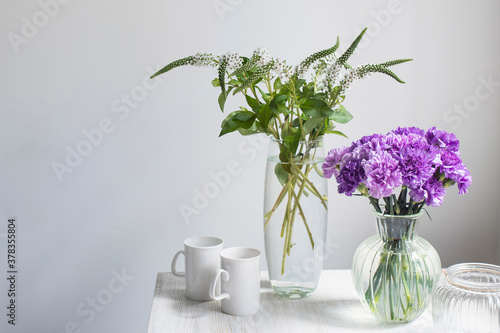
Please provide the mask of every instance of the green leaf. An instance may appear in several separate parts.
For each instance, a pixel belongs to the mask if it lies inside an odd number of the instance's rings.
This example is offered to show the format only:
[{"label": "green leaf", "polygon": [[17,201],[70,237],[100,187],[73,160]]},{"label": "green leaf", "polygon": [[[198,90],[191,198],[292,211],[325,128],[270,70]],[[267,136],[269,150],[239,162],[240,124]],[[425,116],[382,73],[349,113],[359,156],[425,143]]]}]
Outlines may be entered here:
[{"label": "green leaf", "polygon": [[219,95],[218,101],[220,108],[223,113],[224,110],[224,106],[227,98],[230,92],[233,88],[234,87],[229,87],[227,91],[223,92]]},{"label": "green leaf", "polygon": [[323,118],[310,118],[303,124],[303,128],[304,134],[308,134],[309,133],[314,129],[320,125],[324,123],[325,119]]},{"label": "green leaf", "polygon": [[290,89],[288,85],[282,85],[280,89],[276,91],[279,93],[277,94],[284,95],[289,95],[291,94]]},{"label": "green leaf", "polygon": [[349,121],[353,119],[353,116],[347,111],[343,105],[339,105],[339,108],[335,109],[334,112],[329,118],[334,121],[338,123],[344,124],[349,122]]},{"label": "green leaf", "polygon": [[269,106],[273,114],[274,115],[278,115],[282,113],[289,114],[288,110],[289,111],[286,105],[286,101],[288,100],[288,96],[286,95],[278,94],[280,95],[275,95],[271,100],[269,104]]},{"label": "green leaf", "polygon": [[261,104],[257,99],[250,97],[252,96],[245,95],[246,100],[248,104],[253,111],[257,113]]},{"label": "green leaf", "polygon": [[239,127],[238,129],[237,129],[240,134],[245,136],[250,135],[262,133],[264,133],[264,131],[258,121],[254,121],[252,125],[248,128]]},{"label": "green leaf", "polygon": [[331,116],[334,112],[328,105],[327,103],[321,100],[317,99],[310,98],[300,102],[299,106],[303,113],[310,117],[316,117],[314,118],[324,117],[322,118]]},{"label": "green leaf", "polygon": [[218,98],[218,103],[222,112],[224,111],[224,107],[227,97],[227,93],[225,92],[221,92]]},{"label": "green leaf", "polygon": [[259,108],[258,115],[257,113],[257,118],[265,132],[267,132],[268,125],[272,116],[272,112],[269,106],[269,104],[262,104]]},{"label": "green leaf", "polygon": [[282,85],[281,81],[279,77],[275,79],[273,86],[275,91],[279,91],[283,86],[283,83]]},{"label": "green leaf", "polygon": [[284,166],[280,163],[279,163],[277,164],[276,165],[274,171],[281,185],[283,186],[287,183],[288,179],[288,174],[283,167]]},{"label": "green leaf", "polygon": [[306,81],[305,79],[297,79],[294,84],[295,86],[295,90],[299,90],[302,86],[303,85],[307,82]]},{"label": "green leaf", "polygon": [[286,130],[282,132],[283,136],[283,140],[284,144],[290,153],[295,154],[297,150],[299,143],[301,139],[301,134],[302,134],[300,130],[293,128],[292,129],[292,134],[285,135]]},{"label": "green leaf", "polygon": [[269,102],[271,98],[270,98],[269,94],[265,93],[260,87],[256,86],[255,86],[259,91],[260,92],[262,97],[266,102],[267,103]]},{"label": "green leaf", "polygon": [[350,138],[348,137],[343,133],[339,131],[335,130],[331,130],[329,131],[324,132],[327,134],[332,134],[342,136],[348,139]]},{"label": "green leaf", "polygon": [[291,112],[287,106],[283,104],[279,104],[276,112],[276,115],[281,114],[290,114]]},{"label": "green leaf", "polygon": [[429,213],[426,208],[423,208],[423,209],[426,213],[428,217],[431,221],[432,222],[434,222],[431,217]]},{"label": "green leaf", "polygon": [[219,80],[220,79],[217,78],[213,79],[211,83],[212,83],[213,87],[218,87],[220,86],[219,81]]},{"label": "green leaf", "polygon": [[234,111],[227,116],[224,120],[221,125],[222,129],[219,135],[219,137],[236,130],[239,128],[250,128],[254,122],[256,117],[255,113],[248,111]]},{"label": "green leaf", "polygon": [[305,98],[311,98],[314,96],[315,92],[315,87],[313,82],[310,82],[302,87],[301,96]]},{"label": "green leaf", "polygon": [[328,96],[328,94],[324,92],[321,92],[314,94],[313,98],[323,100],[327,100]]},{"label": "green leaf", "polygon": [[277,103],[282,103],[288,100],[288,95],[277,94],[279,95],[275,95],[272,100],[272,104],[273,103],[279,104]]}]

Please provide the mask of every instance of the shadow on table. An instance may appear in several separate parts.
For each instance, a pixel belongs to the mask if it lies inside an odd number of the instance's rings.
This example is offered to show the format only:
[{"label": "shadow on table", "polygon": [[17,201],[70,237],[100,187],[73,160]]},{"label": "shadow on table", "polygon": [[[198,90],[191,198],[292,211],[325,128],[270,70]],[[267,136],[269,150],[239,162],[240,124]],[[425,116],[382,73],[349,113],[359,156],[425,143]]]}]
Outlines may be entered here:
[{"label": "shadow on table", "polygon": [[175,301],[169,304],[170,310],[165,312],[166,313],[174,314],[175,316],[180,317],[195,319],[210,316],[215,312],[220,312],[220,302],[216,301],[195,301],[188,299],[183,293],[180,298],[171,298]]},{"label": "shadow on table", "polygon": [[301,332],[302,324],[310,324],[320,330],[328,331],[336,328],[356,331],[366,329],[381,332],[405,332],[418,333],[422,332],[429,333],[433,331],[432,318],[425,318],[431,315],[427,312],[422,315],[423,319],[406,324],[395,324],[389,325],[378,322],[362,305],[359,300],[349,299],[317,299],[314,294],[309,298],[297,300],[290,300],[282,297],[274,292],[269,280],[261,279],[261,301],[259,313],[248,316],[234,316],[226,315],[221,312],[220,301],[209,301],[203,302],[188,300],[185,295],[184,281],[180,279],[160,282],[157,286],[161,288],[161,292],[155,296],[169,300],[164,303],[165,310],[159,309],[160,315],[179,318],[189,321],[194,328],[203,323],[212,322],[211,318],[216,312],[217,324],[234,328],[244,328],[249,332],[266,332],[273,331],[272,327],[277,323],[284,322],[294,322],[299,324],[289,332]]},{"label": "shadow on table", "polygon": [[363,328],[378,329],[386,329],[387,327],[378,322],[362,305],[359,301],[348,299],[350,300],[322,301],[315,302],[317,305],[317,314],[314,319],[316,321],[323,319],[329,325],[347,328],[359,329]]},{"label": "shadow on table", "polygon": [[269,280],[261,280],[260,283],[261,292],[265,292],[267,290],[272,290],[272,286]]},{"label": "shadow on table", "polygon": [[161,287],[161,293],[155,297],[161,298],[165,298],[169,300],[167,303],[168,311],[162,311],[165,315],[169,314],[177,317],[181,317],[193,319],[210,316],[215,311],[220,311],[220,302],[212,301],[195,301],[191,300],[186,297],[184,279],[180,278],[170,279],[167,284],[167,275],[161,277],[162,279],[157,283],[157,287]]},{"label": "shadow on table", "polygon": [[[433,332],[432,318],[426,318],[431,315],[428,313],[424,313],[421,320],[403,324],[396,323],[392,324],[381,323],[368,311],[363,306],[358,300],[348,299],[324,300],[312,299],[312,298],[293,300],[286,299],[269,290],[268,292],[262,293],[260,314],[264,316],[263,320],[264,327],[266,320],[272,317],[278,317],[282,320],[291,320],[310,323],[318,328],[327,329],[342,328],[356,331],[361,330],[372,330],[382,332],[406,332],[417,333],[424,332],[428,333]],[[294,311],[294,302],[305,302],[308,304],[300,307],[300,311]]]},{"label": "shadow on table", "polygon": [[354,329],[363,329],[376,330],[386,332],[397,331],[395,332],[418,333],[430,333],[435,332],[431,314],[427,311],[414,321],[407,323],[383,323],[376,319],[369,311],[364,308],[360,302],[353,300],[341,300],[332,302],[324,301],[318,301],[318,307],[322,309],[322,315],[314,319],[319,320],[323,317],[327,317],[330,325]]}]

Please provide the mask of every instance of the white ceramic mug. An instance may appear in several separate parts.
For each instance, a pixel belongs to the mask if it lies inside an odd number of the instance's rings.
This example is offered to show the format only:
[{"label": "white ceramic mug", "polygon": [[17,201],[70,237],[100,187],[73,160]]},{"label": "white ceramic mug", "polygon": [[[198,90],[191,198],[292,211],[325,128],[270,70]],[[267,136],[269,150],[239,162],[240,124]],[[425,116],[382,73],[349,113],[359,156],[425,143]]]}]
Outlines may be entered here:
[{"label": "white ceramic mug", "polygon": [[[221,307],[223,312],[233,315],[249,315],[258,312],[260,304],[260,251],[252,248],[236,247],[223,249],[220,254],[221,262],[221,269],[218,269],[213,276],[209,289],[209,294],[212,299],[217,300],[221,300]],[[222,281],[221,286],[222,294],[216,296],[216,286],[222,274]]]},{"label": "white ceramic mug", "polygon": [[[185,277],[186,283],[186,294],[187,298],[198,301],[207,301],[211,300],[208,291],[212,277],[215,271],[220,268],[220,253],[223,247],[223,240],[213,237],[192,237],[184,240],[184,250],[178,251],[173,258],[171,266],[171,270],[174,275],[180,277]],[[180,254],[183,254],[185,258],[185,272],[181,272],[177,271],[176,266],[177,260]]]}]

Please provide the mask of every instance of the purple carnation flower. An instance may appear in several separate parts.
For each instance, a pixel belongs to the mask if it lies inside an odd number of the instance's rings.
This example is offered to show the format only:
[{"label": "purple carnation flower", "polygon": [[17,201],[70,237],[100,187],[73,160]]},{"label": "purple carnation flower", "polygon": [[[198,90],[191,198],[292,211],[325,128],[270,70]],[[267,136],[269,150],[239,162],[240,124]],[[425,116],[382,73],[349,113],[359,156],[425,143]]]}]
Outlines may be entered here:
[{"label": "purple carnation flower", "polygon": [[437,207],[442,205],[443,201],[446,191],[442,184],[439,180],[432,176],[422,187],[411,188],[410,193],[410,197],[416,202],[420,201],[425,200],[426,204],[430,206]]},{"label": "purple carnation flower", "polygon": [[457,181],[458,188],[459,190],[459,194],[462,195],[468,193],[468,188],[471,184],[472,180],[472,178],[469,171],[467,170],[465,170],[465,174]]},{"label": "purple carnation flower", "polygon": [[365,172],[363,168],[360,160],[356,159],[350,159],[340,171],[339,175],[336,178],[338,184],[338,191],[340,194],[344,193],[348,196],[352,196],[352,195],[360,183],[364,181],[365,176]]},{"label": "purple carnation flower", "polygon": [[381,137],[385,137],[384,135],[380,134],[373,134],[371,135],[362,137],[359,141],[358,139],[358,145],[363,145],[369,142],[373,139],[379,138]]},{"label": "purple carnation flower", "polygon": [[444,172],[445,177],[454,181],[457,183],[459,190],[459,194],[464,194],[468,192],[467,190],[470,185],[472,180],[470,174],[465,165],[456,153],[443,150],[440,155],[441,160],[439,165],[442,172]]},{"label": "purple carnation flower", "polygon": [[359,146],[355,148],[354,148],[351,154],[353,159],[354,158],[355,158],[362,161],[368,160],[373,152],[372,150],[368,149],[364,146]]},{"label": "purple carnation flower", "polygon": [[340,147],[330,150],[325,158],[325,161],[322,166],[323,171],[325,179],[326,178],[331,178],[334,174],[336,178],[337,177],[340,171],[337,169],[337,165],[341,160],[344,155],[345,154],[349,151],[349,147]]},{"label": "purple carnation flower", "polygon": [[398,161],[392,157],[389,153],[383,151],[377,153],[368,161],[364,165],[366,176],[366,180],[365,184],[369,189],[369,194],[378,199],[389,196],[394,193],[394,189],[402,184],[402,178],[401,173],[398,167]]},{"label": "purple carnation flower", "polygon": [[390,147],[388,150],[391,155],[397,159],[401,159],[401,156],[405,153],[407,149],[413,149],[426,151],[430,151],[431,146],[427,142],[424,138],[418,135],[411,133],[407,135],[398,135],[389,133],[387,136],[387,142]]},{"label": "purple carnation flower", "polygon": [[444,188],[442,183],[434,177],[432,177],[424,184],[423,189],[425,192],[425,197],[427,206],[437,207],[442,205],[444,197],[446,193],[446,189]]},{"label": "purple carnation flower", "polygon": [[411,199],[416,202],[419,202],[425,199],[426,197],[426,191],[421,187],[417,187],[415,188],[410,188],[410,192],[409,194]]},{"label": "purple carnation flower", "polygon": [[408,145],[408,139],[406,136],[397,134],[390,133],[387,135],[387,139],[386,141],[390,147],[388,152],[399,152],[400,150]]},{"label": "purple carnation flower", "polygon": [[400,155],[399,163],[403,181],[403,184],[411,188],[415,188],[423,185],[429,178],[433,176],[435,169],[432,163],[436,154],[429,151],[409,148],[403,150]]},{"label": "purple carnation flower", "polygon": [[465,168],[460,158],[454,153],[446,150],[442,150],[440,156],[440,160],[439,165],[442,172],[444,172],[446,178],[450,178],[451,179],[456,180],[455,174],[460,170]]},{"label": "purple carnation flower", "polygon": [[432,176],[435,170],[433,163],[436,155],[435,148],[432,148],[427,142],[425,138],[419,135],[412,133],[404,135],[389,133],[387,136],[387,141],[391,146],[389,152],[393,158],[398,159],[400,171],[401,171],[404,185],[414,188],[420,186],[428,179]]},{"label": "purple carnation flower", "polygon": [[445,177],[454,181],[457,183],[459,190],[459,194],[464,194],[468,192],[467,190],[470,185],[472,180],[470,174],[465,165],[456,153],[445,150],[444,149],[441,153],[439,166],[442,172],[444,172]]},{"label": "purple carnation flower", "polygon": [[432,127],[426,132],[425,136],[429,144],[438,146],[438,147],[446,149],[450,151],[457,152],[459,151],[459,141],[454,134],[445,132],[441,130],[437,130],[436,127]]},{"label": "purple carnation flower", "polygon": [[379,135],[372,137],[372,139],[367,142],[363,144],[363,147],[372,151],[380,151],[387,150],[391,148],[390,144],[388,142],[387,136],[382,136]]},{"label": "purple carnation flower", "polygon": [[425,131],[419,128],[415,127],[398,127],[398,128],[391,131],[391,133],[402,135],[407,135],[411,133],[416,134],[423,137],[425,135]]}]

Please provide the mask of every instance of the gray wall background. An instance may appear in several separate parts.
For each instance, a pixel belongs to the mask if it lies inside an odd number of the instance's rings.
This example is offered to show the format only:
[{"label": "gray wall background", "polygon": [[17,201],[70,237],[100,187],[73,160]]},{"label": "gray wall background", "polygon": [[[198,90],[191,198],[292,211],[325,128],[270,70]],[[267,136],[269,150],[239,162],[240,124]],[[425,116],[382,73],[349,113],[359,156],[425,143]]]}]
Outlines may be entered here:
[{"label": "gray wall background", "polygon": [[[258,46],[267,47],[273,55],[295,64],[317,50],[332,46],[338,35],[346,47],[365,26],[370,30],[351,61],[353,65],[410,57],[415,60],[394,69],[408,83],[401,85],[381,74],[354,84],[344,104],[356,118],[341,128],[351,139],[400,126],[438,127],[455,133],[461,141],[461,151],[474,179],[468,195],[459,197],[456,187],[449,190],[443,207],[429,210],[434,222],[424,218],[419,234],[431,242],[440,254],[444,266],[465,261],[499,263],[498,239],[500,206],[498,202],[500,74],[499,1],[403,0],[323,1],[268,1],[258,0],[126,1],[32,0],[19,2],[2,2],[0,13],[0,92],[0,267],[6,275],[7,217],[15,216],[18,221],[17,326],[6,323],[7,280],[0,280],[0,330],[10,332],[142,332],[146,331],[157,271],[169,271],[171,258],[182,246],[183,239],[195,235],[215,235],[224,239],[226,246],[243,245],[263,249],[261,217],[266,149],[265,138],[242,137],[236,134],[217,138],[223,115],[217,105],[218,90],[210,86],[214,74],[210,69],[180,68],[151,82],[148,75],[169,62],[204,50],[218,54],[233,50],[248,56]],[[330,184],[328,240],[337,250],[324,261],[327,269],[348,269],[357,245],[376,231],[367,199],[338,196],[333,180]],[[217,185],[212,196],[199,202],[199,193],[216,184],[214,177],[232,169],[228,182]],[[348,144],[346,138],[326,137],[327,148]],[[227,103],[228,112],[240,104],[236,97]],[[193,213],[187,218],[179,211],[189,206]]]}]

